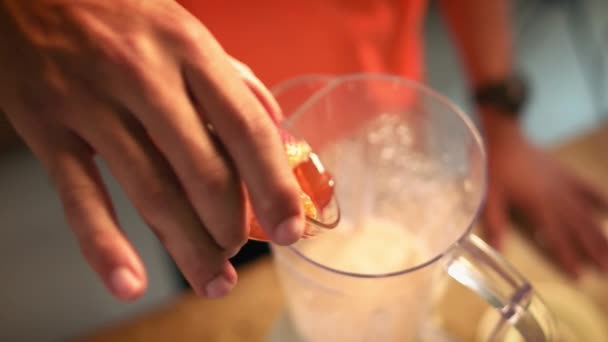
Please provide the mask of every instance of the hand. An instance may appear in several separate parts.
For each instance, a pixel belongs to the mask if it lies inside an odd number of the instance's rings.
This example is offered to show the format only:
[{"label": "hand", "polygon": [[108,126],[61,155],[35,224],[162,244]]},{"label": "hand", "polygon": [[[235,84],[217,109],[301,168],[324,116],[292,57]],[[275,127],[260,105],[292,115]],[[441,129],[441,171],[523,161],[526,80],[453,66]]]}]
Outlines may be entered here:
[{"label": "hand", "polygon": [[487,205],[484,214],[485,228],[490,244],[498,248],[508,226],[508,213],[510,208],[518,211],[534,230],[534,235],[569,274],[575,276],[579,274],[581,264],[588,261],[604,271],[608,271],[608,243],[601,231],[600,223],[594,217],[599,209],[608,210],[608,199],[597,190],[560,165],[545,153],[535,148],[526,140],[515,122],[495,122],[496,118],[491,122],[486,122],[487,132],[487,145],[489,161],[489,183]]},{"label": "hand", "polygon": [[213,297],[226,295],[236,283],[236,271],[227,261],[245,242],[248,235],[246,198],[250,198],[255,214],[268,234],[279,244],[294,243],[302,233],[304,220],[296,181],[287,163],[277,130],[262,103],[240,77],[230,59],[202,24],[172,0],[141,1],[133,0],[42,0],[34,1],[0,0],[0,94],[0,107],[48,171],[60,195],[67,219],[79,242],[83,255],[115,296],[127,300],[138,298],[145,291],[146,277],[142,262],[120,229],[94,160],[96,154],[104,160],[143,218],[159,238],[198,294]]}]

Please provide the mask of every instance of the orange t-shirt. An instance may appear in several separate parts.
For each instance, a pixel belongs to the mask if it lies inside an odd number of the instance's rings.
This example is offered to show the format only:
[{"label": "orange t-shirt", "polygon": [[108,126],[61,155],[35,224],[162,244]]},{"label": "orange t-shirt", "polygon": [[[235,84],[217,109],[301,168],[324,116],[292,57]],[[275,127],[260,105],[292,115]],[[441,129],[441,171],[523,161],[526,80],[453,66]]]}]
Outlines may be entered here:
[{"label": "orange t-shirt", "polygon": [[379,72],[396,74],[410,79],[421,80],[423,76],[422,35],[421,30],[426,7],[426,0],[314,0],[300,1],[278,0],[178,0],[181,4],[202,21],[231,55],[248,65],[265,84],[272,86],[279,82],[304,74],[320,73],[337,75],[358,72]]}]

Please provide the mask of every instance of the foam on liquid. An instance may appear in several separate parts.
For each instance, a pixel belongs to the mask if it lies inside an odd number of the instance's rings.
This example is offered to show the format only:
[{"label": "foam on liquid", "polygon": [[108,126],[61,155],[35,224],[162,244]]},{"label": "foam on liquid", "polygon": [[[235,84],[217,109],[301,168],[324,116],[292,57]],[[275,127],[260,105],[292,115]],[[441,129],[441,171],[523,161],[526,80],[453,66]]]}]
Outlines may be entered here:
[{"label": "foam on liquid", "polygon": [[347,272],[361,274],[382,274],[400,271],[417,265],[425,261],[430,256],[424,242],[403,227],[389,221],[373,217],[368,217],[355,225],[344,218],[337,229],[328,232],[321,238],[306,244],[302,248],[302,252],[311,259],[334,269]]}]

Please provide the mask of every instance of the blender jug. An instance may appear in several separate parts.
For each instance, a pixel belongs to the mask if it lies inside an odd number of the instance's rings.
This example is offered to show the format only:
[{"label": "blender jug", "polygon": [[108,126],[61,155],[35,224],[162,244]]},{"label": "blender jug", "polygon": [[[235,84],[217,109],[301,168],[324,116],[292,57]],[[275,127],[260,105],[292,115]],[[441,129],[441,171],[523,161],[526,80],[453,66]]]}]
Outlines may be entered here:
[{"label": "blender jug", "polygon": [[498,340],[509,330],[515,329],[525,341],[552,341],[557,338],[552,317],[530,284],[496,253],[471,232],[483,202],[486,184],[485,154],[480,134],[468,117],[441,95],[417,83],[393,76],[374,74],[356,74],[342,77],[308,76],[288,81],[272,90],[287,117],[282,128],[309,143],[336,180],[336,194],[341,211],[341,222],[337,228],[313,239],[302,240],[290,247],[272,246],[276,268],[286,300],[288,316],[299,338],[304,341],[408,341],[421,340],[430,317],[434,291],[440,278],[448,275],[480,296],[500,313],[491,340]]}]

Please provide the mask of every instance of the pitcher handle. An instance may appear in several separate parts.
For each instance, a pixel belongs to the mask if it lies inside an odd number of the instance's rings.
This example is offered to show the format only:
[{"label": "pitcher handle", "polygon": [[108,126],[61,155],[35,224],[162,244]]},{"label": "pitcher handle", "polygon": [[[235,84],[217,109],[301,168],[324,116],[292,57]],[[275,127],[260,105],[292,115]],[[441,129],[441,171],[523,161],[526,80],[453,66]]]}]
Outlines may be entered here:
[{"label": "pitcher handle", "polygon": [[514,267],[478,237],[474,234],[470,234],[451,249],[446,256],[444,267],[451,277],[481,297],[490,305],[498,311],[500,318],[493,330],[491,340],[495,340],[499,337],[504,335],[509,327],[513,326],[526,341],[555,341],[557,337],[556,324],[550,312],[528,281],[516,271]]}]

